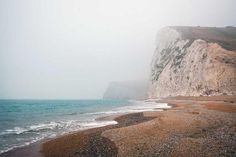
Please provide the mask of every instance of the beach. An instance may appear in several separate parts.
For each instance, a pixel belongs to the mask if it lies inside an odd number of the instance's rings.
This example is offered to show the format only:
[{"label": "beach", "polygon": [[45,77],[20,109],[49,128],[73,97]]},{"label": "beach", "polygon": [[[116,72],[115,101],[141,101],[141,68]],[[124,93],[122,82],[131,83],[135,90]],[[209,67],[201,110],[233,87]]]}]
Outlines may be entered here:
[{"label": "beach", "polygon": [[47,157],[92,156],[105,156],[109,157],[116,156],[122,157],[129,156],[131,157],[136,156],[195,156],[236,156],[236,96],[213,96],[211,97],[182,97],[168,98],[160,100],[145,100],[148,101],[156,101],[162,103],[167,103],[173,107],[160,112],[152,111],[137,113],[132,113],[118,116],[104,117],[101,119],[113,119],[119,123],[117,124],[75,132],[70,134],[39,142],[39,143],[25,147],[13,150],[1,155],[2,156],[43,156]]}]

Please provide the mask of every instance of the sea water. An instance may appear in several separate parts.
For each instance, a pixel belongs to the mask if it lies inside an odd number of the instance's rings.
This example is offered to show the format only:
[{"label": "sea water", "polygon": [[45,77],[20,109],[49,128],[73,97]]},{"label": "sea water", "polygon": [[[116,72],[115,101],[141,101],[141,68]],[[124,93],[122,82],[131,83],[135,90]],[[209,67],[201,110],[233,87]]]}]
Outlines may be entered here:
[{"label": "sea water", "polygon": [[96,120],[98,117],[110,115],[117,114],[147,111],[160,111],[164,108],[170,108],[166,103],[160,103],[139,101],[117,100],[0,100],[0,154],[6,152],[15,148],[22,147],[46,138],[50,138],[70,132],[114,124],[118,123],[112,120],[106,121]]}]

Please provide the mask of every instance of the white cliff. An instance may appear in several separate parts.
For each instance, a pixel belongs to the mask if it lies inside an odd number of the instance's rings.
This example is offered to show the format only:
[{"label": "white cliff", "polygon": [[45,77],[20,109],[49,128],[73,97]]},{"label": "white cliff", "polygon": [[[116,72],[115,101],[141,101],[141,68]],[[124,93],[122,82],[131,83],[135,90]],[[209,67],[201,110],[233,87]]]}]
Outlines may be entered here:
[{"label": "white cliff", "polygon": [[149,98],[173,96],[189,96],[212,95],[220,95],[224,94],[231,95],[236,95],[236,27],[222,28],[196,27],[166,27],[159,31],[157,35],[157,46],[153,58],[151,66],[151,73],[148,94]]}]

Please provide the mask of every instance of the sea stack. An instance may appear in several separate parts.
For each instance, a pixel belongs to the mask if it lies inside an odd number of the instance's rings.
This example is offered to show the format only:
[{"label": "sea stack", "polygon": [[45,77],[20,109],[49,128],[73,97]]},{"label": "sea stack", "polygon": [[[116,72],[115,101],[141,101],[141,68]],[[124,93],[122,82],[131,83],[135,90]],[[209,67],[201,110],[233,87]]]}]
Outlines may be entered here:
[{"label": "sea stack", "polygon": [[111,82],[105,92],[103,96],[103,99],[138,99],[138,100],[147,98],[148,81],[144,80],[133,80],[131,81],[115,82]]}]

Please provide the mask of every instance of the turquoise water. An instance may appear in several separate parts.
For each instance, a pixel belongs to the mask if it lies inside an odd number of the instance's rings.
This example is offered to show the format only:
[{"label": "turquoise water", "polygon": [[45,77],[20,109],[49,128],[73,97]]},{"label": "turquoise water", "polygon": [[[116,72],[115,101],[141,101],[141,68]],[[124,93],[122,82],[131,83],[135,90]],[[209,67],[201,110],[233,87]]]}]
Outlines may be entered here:
[{"label": "turquoise water", "polygon": [[24,146],[46,138],[50,138],[59,135],[75,131],[112,124],[116,124],[116,121],[97,121],[96,118],[101,116],[114,114],[119,113],[138,112],[142,111],[146,111],[159,110],[158,108],[164,108],[169,107],[165,104],[147,103],[140,101],[114,100],[0,100],[0,154],[15,148]]}]

